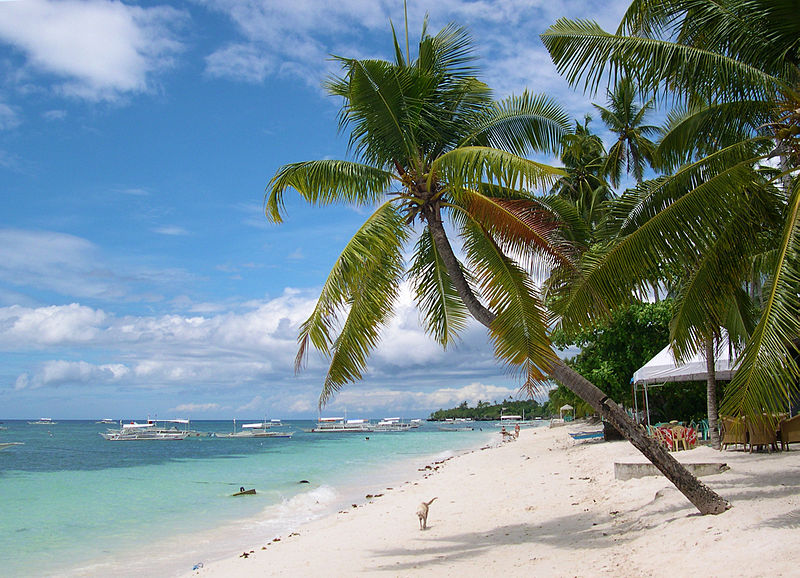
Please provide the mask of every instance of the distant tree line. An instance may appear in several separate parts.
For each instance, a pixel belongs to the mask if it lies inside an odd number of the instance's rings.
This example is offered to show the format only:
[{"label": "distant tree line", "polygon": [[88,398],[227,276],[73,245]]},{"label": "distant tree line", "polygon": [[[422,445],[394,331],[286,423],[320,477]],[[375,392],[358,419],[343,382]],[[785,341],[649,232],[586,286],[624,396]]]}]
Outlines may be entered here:
[{"label": "distant tree line", "polygon": [[478,401],[475,407],[470,407],[466,401],[462,402],[459,406],[449,409],[440,409],[431,413],[428,419],[432,421],[442,421],[447,419],[464,418],[482,421],[490,421],[499,420],[502,415],[524,415],[525,419],[532,419],[536,417],[547,417],[551,416],[550,401],[541,404],[534,400],[514,400],[504,399],[502,403],[483,401]]}]

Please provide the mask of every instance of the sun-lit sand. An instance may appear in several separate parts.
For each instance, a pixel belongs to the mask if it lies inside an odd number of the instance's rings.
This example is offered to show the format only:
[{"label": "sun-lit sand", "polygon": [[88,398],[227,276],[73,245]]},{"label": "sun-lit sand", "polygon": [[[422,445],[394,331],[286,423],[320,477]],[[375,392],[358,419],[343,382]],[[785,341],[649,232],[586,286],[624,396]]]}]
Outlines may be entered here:
[{"label": "sun-lit sand", "polygon": [[[245,544],[228,559],[208,562],[191,576],[336,576],[355,575],[386,576],[773,576],[797,576],[800,553],[800,446],[789,452],[748,454],[740,450],[719,452],[703,447],[675,454],[682,461],[707,462],[724,461],[731,469],[702,479],[733,504],[733,508],[720,516],[702,516],[663,476],[618,481],[614,477],[614,462],[645,461],[628,442],[574,441],[567,435],[571,427],[523,429],[518,440],[437,463],[420,465],[419,479],[403,481],[391,489],[374,487],[374,497],[346,510],[300,527],[272,543]],[[434,497],[426,531],[420,531],[416,511],[420,502]]]}]

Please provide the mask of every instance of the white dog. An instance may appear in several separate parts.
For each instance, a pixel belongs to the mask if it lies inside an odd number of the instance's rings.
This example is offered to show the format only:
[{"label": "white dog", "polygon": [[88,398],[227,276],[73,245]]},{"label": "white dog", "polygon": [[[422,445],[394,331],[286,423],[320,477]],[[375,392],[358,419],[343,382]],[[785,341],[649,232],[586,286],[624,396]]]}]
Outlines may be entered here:
[{"label": "white dog", "polygon": [[430,501],[426,502],[422,502],[417,510],[417,515],[419,519],[420,526],[420,530],[423,530],[427,528],[427,520],[429,509],[429,507],[437,497],[433,497]]}]

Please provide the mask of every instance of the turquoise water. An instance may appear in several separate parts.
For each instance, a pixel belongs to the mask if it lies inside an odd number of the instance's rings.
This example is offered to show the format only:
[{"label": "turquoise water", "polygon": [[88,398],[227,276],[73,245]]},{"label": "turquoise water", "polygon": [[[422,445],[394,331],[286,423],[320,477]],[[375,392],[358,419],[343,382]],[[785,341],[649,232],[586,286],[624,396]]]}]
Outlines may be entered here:
[{"label": "turquoise water", "polygon": [[[356,434],[310,434],[302,431],[314,422],[287,422],[285,427],[296,432],[292,438],[251,438],[247,439],[191,438],[180,441],[108,442],[98,434],[110,426],[84,421],[61,421],[54,425],[31,425],[21,421],[5,421],[0,440],[25,442],[0,453],[0,558],[3,576],[88,575],[132,575],[150,571],[160,576],[187,573],[195,563],[231,555],[246,546],[263,543],[299,525],[363,499],[365,493],[384,491],[386,484],[399,483],[416,476],[416,468],[437,458],[477,447],[498,436],[496,426],[464,432],[442,432],[432,423],[408,432]],[[191,428],[202,431],[227,432],[232,422],[195,421]],[[258,489],[256,496],[230,497],[241,486]]]}]

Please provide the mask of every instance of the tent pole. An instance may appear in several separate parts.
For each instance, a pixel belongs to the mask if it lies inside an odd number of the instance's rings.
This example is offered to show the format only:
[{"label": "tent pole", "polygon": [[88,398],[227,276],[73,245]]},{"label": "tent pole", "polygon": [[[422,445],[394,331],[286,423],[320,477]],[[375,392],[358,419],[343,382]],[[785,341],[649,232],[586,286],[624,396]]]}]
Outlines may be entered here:
[{"label": "tent pole", "polygon": [[636,384],[632,383],[633,394],[634,412],[635,418],[638,424],[639,421],[638,412],[638,404],[636,392]]},{"label": "tent pole", "polygon": [[647,419],[647,421],[648,429],[651,425],[650,420],[649,407],[649,403],[647,391],[647,385],[645,382],[644,387],[644,396]]}]

